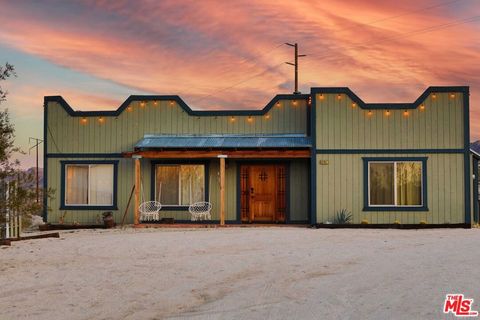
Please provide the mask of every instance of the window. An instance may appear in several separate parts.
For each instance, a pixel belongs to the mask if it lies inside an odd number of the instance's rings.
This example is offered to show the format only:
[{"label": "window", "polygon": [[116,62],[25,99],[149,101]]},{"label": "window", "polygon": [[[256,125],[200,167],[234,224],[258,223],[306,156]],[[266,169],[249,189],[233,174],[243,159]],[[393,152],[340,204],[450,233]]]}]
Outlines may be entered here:
[{"label": "window", "polygon": [[170,165],[166,164],[156,165],[155,172],[155,198],[164,206],[187,206],[193,203],[201,201],[205,201],[205,166],[202,164],[190,164],[180,165],[174,164]]},{"label": "window", "polygon": [[367,187],[367,195],[366,204],[367,209],[395,208],[402,210],[410,208],[415,209],[421,208],[426,209],[426,194],[425,190],[426,186],[426,177],[424,177],[426,159],[422,158],[418,158],[418,160],[411,159],[407,160],[366,159]]},{"label": "window", "polygon": [[86,162],[74,162],[66,161],[62,163],[62,179],[63,181],[62,204],[63,209],[73,208],[78,209],[94,209],[92,208],[104,209],[108,208],[115,209],[116,203],[116,194],[115,190],[116,184],[116,163],[99,161],[90,163]]}]

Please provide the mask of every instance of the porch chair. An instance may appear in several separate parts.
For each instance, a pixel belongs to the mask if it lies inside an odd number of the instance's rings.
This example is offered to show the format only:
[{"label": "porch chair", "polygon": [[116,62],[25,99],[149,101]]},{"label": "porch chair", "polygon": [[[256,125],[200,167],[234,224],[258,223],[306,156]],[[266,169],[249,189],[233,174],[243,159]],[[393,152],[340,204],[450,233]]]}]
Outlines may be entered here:
[{"label": "porch chair", "polygon": [[160,202],[156,201],[146,201],[148,202],[143,202],[139,207],[140,217],[140,221],[158,221],[159,219],[159,213],[161,209],[162,206]]},{"label": "porch chair", "polygon": [[191,204],[188,209],[191,215],[191,221],[204,220],[211,220],[211,214],[212,204],[209,202],[198,202]]}]

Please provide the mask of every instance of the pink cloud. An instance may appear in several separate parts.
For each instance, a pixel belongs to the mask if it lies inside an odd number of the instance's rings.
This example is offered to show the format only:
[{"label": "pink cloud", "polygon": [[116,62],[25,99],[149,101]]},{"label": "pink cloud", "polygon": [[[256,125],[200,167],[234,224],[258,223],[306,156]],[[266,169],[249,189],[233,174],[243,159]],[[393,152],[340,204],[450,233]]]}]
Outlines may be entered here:
[{"label": "pink cloud", "polygon": [[[0,31],[0,41],[20,50],[62,66],[144,92],[164,94],[179,94],[195,108],[262,108],[279,89],[291,83],[292,69],[282,62],[291,60],[292,50],[287,47],[278,47],[285,41],[297,41],[308,56],[300,62],[300,79],[305,92],[307,86],[351,86],[365,101],[413,101],[428,85],[470,85],[472,89],[472,136],[480,139],[480,111],[477,107],[480,95],[478,22],[445,27],[455,21],[480,14],[480,9],[472,0],[425,4],[420,7],[418,1],[306,1],[283,2],[273,1],[186,1],[180,6],[177,1],[167,0],[162,2],[96,1],[68,3],[79,12],[73,12],[72,8],[59,9],[53,20],[49,10],[58,4],[46,4],[42,7],[27,4],[5,3],[8,14]],[[61,92],[70,101],[89,101],[89,95],[103,96],[104,101],[87,104],[93,108],[125,99],[95,92],[72,93],[73,99],[65,92]],[[427,28],[444,25],[438,30]],[[238,84],[229,90],[223,88]]]}]

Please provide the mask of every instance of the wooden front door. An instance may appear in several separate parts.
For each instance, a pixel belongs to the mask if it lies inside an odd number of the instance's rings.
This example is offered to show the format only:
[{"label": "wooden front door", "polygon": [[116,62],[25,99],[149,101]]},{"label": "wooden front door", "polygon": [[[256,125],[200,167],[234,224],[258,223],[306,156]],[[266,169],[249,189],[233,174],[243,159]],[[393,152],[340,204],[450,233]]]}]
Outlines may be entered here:
[{"label": "wooden front door", "polygon": [[285,185],[286,175],[285,165],[280,165],[263,164],[259,165],[241,165],[241,210],[242,222],[285,222]]}]

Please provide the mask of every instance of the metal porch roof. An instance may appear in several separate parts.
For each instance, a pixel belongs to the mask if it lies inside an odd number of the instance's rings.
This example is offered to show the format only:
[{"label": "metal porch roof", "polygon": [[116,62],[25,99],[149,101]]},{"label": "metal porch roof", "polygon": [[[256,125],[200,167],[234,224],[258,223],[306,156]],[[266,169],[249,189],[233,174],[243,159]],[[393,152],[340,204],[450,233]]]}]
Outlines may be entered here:
[{"label": "metal porch roof", "polygon": [[146,135],[135,145],[135,149],[179,148],[230,148],[307,148],[311,147],[311,138],[304,136],[306,135],[286,134],[284,135],[257,135],[253,136],[239,135],[150,135]]}]

